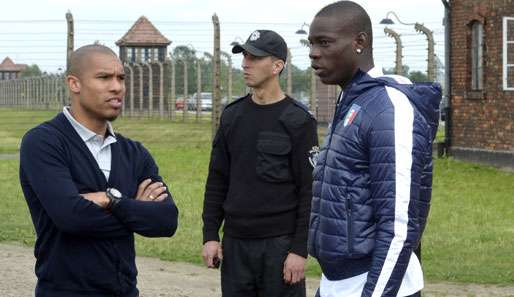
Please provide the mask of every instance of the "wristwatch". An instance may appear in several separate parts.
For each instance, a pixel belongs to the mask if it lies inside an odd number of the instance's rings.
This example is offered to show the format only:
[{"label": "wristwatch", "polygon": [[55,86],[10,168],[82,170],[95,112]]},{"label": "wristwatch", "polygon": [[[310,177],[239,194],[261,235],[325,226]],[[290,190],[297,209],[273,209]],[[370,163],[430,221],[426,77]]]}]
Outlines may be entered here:
[{"label": "wristwatch", "polygon": [[107,188],[106,191],[106,196],[108,197],[109,201],[109,202],[106,208],[107,210],[111,210],[114,206],[120,202],[122,198],[122,195],[120,191],[115,188]]}]

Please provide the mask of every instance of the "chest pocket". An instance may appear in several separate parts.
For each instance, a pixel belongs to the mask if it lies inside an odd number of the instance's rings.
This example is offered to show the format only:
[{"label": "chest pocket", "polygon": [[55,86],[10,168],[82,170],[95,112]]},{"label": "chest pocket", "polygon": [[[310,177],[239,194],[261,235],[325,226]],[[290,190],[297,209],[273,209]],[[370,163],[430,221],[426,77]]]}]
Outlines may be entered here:
[{"label": "chest pocket", "polygon": [[257,142],[257,149],[256,172],[258,177],[263,180],[269,182],[287,182],[292,180],[289,157],[291,150],[291,142],[289,136],[286,134],[271,132],[260,132]]}]

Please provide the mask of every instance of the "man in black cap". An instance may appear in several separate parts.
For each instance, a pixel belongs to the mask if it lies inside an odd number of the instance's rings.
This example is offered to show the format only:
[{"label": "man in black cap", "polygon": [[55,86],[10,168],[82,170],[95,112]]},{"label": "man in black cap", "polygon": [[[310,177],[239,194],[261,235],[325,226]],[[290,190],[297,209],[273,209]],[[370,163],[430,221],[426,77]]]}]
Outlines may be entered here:
[{"label": "man in black cap", "polygon": [[[242,65],[246,85],[254,91],[228,105],[222,115],[219,129],[213,142],[203,210],[203,258],[206,265],[212,268],[217,267],[222,259],[221,272],[222,293],[224,297],[240,297],[263,296],[272,297],[305,296],[304,270],[307,256],[307,231],[311,200],[312,170],[309,154],[317,145],[316,122],[305,106],[283,93],[279,84],[279,76],[284,67],[287,56],[287,45],[281,36],[270,30],[258,30],[253,32],[245,43],[234,46],[231,52],[244,54]],[[220,245],[219,228],[224,221],[224,242]]]}]

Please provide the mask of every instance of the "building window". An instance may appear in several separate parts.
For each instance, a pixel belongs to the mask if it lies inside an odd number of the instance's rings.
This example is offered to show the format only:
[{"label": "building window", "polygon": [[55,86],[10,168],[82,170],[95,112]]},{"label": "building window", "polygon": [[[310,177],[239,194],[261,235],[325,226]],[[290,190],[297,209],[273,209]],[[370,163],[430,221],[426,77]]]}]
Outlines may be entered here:
[{"label": "building window", "polygon": [[155,62],[157,57],[156,57],[157,55],[156,50],[157,52],[156,48],[152,48],[151,50],[152,52],[152,56],[151,61],[154,62]]},{"label": "building window", "polygon": [[146,62],[148,62],[150,59],[150,49],[148,48],[144,48],[144,57],[143,61]]},{"label": "building window", "polygon": [[137,49],[138,55],[138,61],[136,62],[140,63],[144,62],[144,48],[139,48]]},{"label": "building window", "polygon": [[503,90],[514,91],[514,17],[504,17],[503,20]]},{"label": "building window", "polygon": [[474,21],[471,25],[471,73],[471,88],[474,90],[483,90],[483,26],[479,21]]},{"label": "building window", "polygon": [[164,47],[160,47],[159,49],[158,47],[158,59],[160,62],[164,62],[165,60],[165,49]]},{"label": "building window", "polygon": [[126,50],[126,61],[130,63],[134,63],[135,61],[135,55],[134,48],[128,47],[124,50]]}]

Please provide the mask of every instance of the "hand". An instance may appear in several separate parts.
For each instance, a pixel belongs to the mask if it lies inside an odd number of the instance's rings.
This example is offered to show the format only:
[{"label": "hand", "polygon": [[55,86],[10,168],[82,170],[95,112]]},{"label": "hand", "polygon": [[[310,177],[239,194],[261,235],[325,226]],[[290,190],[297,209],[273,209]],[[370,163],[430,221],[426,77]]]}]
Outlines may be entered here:
[{"label": "hand", "polygon": [[218,268],[218,266],[223,257],[222,249],[220,243],[217,241],[208,241],[204,244],[203,248],[202,255],[205,265],[209,268]]},{"label": "hand", "polygon": [[297,283],[305,278],[304,273],[306,261],[306,258],[300,256],[293,253],[289,253],[284,263],[283,273],[284,275],[284,280],[286,284],[293,284]]},{"label": "hand", "polygon": [[152,180],[148,178],[142,182],[138,187],[138,190],[136,196],[136,200],[145,201],[154,201],[158,202],[164,200],[168,195],[166,192],[166,188],[162,182],[152,182]]},{"label": "hand", "polygon": [[92,192],[94,193],[89,193],[81,194],[81,196],[85,199],[90,201],[94,203],[100,207],[106,209],[110,201],[105,192]]}]

